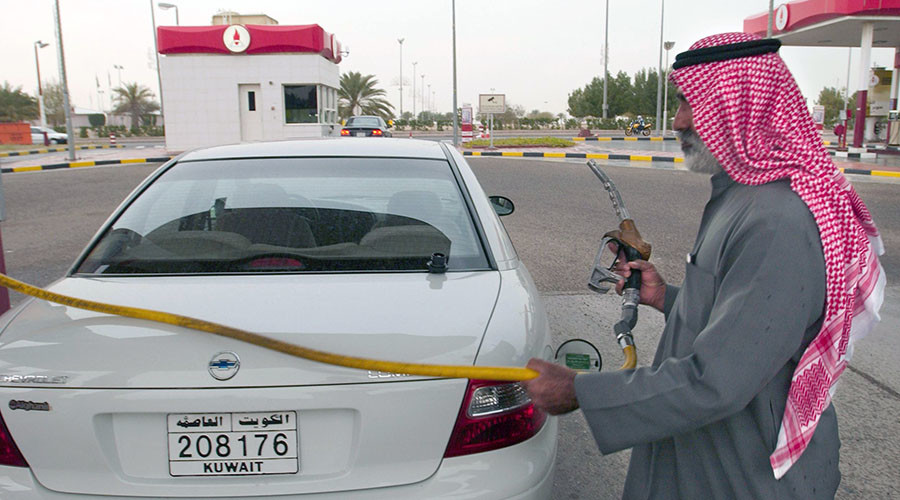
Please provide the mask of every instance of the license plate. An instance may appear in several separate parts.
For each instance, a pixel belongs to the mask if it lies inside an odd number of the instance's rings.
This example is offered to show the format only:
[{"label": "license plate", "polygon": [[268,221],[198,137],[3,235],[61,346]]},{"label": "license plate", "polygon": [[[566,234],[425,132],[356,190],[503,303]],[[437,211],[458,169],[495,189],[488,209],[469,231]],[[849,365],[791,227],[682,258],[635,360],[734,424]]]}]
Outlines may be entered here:
[{"label": "license plate", "polygon": [[365,132],[361,132],[357,131],[356,133],[355,131],[355,136],[359,137],[367,135],[366,134]]},{"label": "license plate", "polygon": [[172,414],[167,415],[167,430],[170,476],[210,476],[292,474],[299,472],[298,439],[296,411],[283,412]]}]

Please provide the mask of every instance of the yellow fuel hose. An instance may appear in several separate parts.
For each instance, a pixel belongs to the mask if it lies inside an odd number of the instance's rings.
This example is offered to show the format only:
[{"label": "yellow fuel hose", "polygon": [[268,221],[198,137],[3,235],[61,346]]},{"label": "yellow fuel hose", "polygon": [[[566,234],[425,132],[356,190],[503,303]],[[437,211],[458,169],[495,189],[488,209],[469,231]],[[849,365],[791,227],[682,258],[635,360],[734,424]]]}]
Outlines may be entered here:
[{"label": "yellow fuel hose", "polygon": [[240,329],[185,316],[147,309],[107,304],[62,295],[32,286],[0,273],[0,285],[32,297],[72,307],[103,313],[169,324],[206,332],[242,341],[268,349],[317,362],[351,368],[431,377],[481,379],[503,381],[521,381],[536,378],[540,373],[526,368],[506,367],[437,365],[386,361],[340,355],[307,348]]},{"label": "yellow fuel hose", "polygon": [[634,345],[628,345],[623,348],[623,353],[625,357],[625,361],[620,370],[630,370],[636,368],[637,360],[636,349]]}]

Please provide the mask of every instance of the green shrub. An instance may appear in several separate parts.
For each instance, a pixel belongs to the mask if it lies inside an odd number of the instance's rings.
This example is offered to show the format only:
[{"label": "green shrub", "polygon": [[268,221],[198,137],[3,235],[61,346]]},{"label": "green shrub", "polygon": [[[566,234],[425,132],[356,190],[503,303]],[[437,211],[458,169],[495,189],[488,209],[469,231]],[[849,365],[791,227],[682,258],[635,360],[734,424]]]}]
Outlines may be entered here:
[{"label": "green shrub", "polygon": [[[554,137],[516,137],[512,138],[506,138],[494,139],[493,143],[495,147],[523,146],[540,147],[570,147],[576,144],[572,141],[566,139]],[[465,143],[465,147],[470,147],[489,146],[491,141],[488,139],[479,139]]]},{"label": "green shrub", "polygon": [[83,126],[81,127],[80,128],[79,137],[82,138],[88,138],[88,127]]},{"label": "green shrub", "polygon": [[106,116],[103,114],[89,114],[88,119],[91,126],[95,128],[105,125],[106,121]]}]

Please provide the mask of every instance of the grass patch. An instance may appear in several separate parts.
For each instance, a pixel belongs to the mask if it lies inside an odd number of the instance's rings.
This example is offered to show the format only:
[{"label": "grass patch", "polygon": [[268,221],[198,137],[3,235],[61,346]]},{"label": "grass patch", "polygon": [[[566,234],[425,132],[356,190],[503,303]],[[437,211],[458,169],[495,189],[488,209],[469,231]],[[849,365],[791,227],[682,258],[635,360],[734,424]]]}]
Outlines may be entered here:
[{"label": "grass patch", "polygon": [[[570,147],[576,145],[573,141],[566,139],[555,137],[515,137],[511,138],[495,138],[493,142],[495,147],[514,147],[518,146],[537,147]],[[464,143],[464,147],[468,148],[479,147],[486,147],[490,146],[490,139],[479,139]]]}]

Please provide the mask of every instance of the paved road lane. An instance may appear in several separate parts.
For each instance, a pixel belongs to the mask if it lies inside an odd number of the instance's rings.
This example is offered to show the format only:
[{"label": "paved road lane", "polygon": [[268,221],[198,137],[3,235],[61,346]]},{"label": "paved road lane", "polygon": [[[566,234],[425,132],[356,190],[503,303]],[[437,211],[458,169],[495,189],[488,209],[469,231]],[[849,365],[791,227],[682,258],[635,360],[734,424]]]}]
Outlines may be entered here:
[{"label": "paved road lane", "polygon": [[[489,194],[506,194],[516,202],[516,212],[503,220],[544,296],[557,345],[572,336],[592,339],[603,353],[606,369],[614,369],[622,362],[611,335],[612,322],[618,315],[619,297],[587,293],[585,286],[601,234],[617,224],[607,198],[596,179],[581,161],[551,161],[483,158],[469,160]],[[8,217],[2,224],[7,267],[12,276],[43,287],[62,275],[107,216],[156,165],[127,165],[3,175]],[[860,344],[849,370],[845,373],[836,400],[843,444],[841,466],[844,475],[838,499],[892,498],[900,488],[896,469],[900,456],[900,373],[895,366],[900,354],[900,287],[891,285],[882,314],[883,320],[871,338]],[[654,245],[653,259],[669,281],[680,282],[683,277],[683,256],[690,248],[709,189],[707,178],[689,172],[646,168],[644,163],[608,163],[607,172],[619,186],[643,236]],[[628,452],[600,456],[581,415],[577,413],[561,418],[559,463],[555,497],[563,499],[609,499],[620,498]],[[858,176],[852,181],[875,215],[889,252],[900,247],[900,184]],[[642,309],[636,333],[642,362],[651,355],[662,327],[662,315]],[[895,250],[882,260],[890,283],[900,283],[900,252]]]}]

